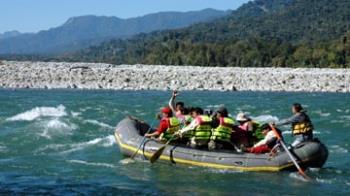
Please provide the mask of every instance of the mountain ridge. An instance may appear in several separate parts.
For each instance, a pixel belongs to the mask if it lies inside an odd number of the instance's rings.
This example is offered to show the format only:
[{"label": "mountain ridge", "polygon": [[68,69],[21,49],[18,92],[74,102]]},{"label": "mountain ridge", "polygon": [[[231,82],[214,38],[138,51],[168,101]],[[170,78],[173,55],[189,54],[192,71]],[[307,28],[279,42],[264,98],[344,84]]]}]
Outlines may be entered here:
[{"label": "mountain ridge", "polygon": [[[124,38],[132,36],[139,33],[146,33],[157,30],[182,28],[195,23],[209,21],[227,15],[231,11],[222,11],[211,9],[205,9],[200,11],[180,12],[161,12],[127,19],[123,19],[112,16],[98,16],[90,15],[74,17],[70,18],[60,26],[40,31],[34,34],[25,34],[0,40],[0,54],[46,54],[59,53],[81,49],[90,45],[94,45],[113,38]],[[87,40],[90,40],[91,44],[87,44]],[[78,43],[82,41],[81,45]]]}]

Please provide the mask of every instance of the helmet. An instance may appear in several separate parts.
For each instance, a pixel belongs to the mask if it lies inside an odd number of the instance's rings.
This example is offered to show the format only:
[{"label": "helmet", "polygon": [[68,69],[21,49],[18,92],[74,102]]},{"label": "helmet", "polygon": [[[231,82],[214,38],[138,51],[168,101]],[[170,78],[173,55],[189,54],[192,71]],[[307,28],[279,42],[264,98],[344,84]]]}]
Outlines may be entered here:
[{"label": "helmet", "polygon": [[250,119],[248,115],[242,112],[238,113],[238,114],[236,118],[237,121],[248,121]]}]

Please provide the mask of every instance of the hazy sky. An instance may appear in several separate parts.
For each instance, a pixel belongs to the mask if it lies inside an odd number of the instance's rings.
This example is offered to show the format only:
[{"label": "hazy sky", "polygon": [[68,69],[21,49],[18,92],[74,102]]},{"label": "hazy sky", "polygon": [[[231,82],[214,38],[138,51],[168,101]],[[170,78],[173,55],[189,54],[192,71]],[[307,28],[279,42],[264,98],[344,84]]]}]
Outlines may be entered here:
[{"label": "hazy sky", "polygon": [[22,32],[34,32],[61,25],[69,18],[73,16],[90,15],[97,15],[116,16],[122,18],[126,18],[138,16],[161,11],[183,11],[198,10],[206,8],[213,8],[222,10],[235,9],[244,3],[248,2],[250,0],[0,0],[0,32],[12,30],[18,30]]}]

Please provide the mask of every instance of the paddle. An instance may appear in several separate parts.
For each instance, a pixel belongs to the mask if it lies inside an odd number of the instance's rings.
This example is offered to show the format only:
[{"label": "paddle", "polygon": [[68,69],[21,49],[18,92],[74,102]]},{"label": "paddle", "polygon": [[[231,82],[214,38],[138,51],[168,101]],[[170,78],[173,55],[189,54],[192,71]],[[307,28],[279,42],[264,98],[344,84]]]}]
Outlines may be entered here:
[{"label": "paddle", "polygon": [[175,135],[173,135],[165,144],[165,145],[161,147],[154,153],[150,159],[150,161],[152,164],[156,162],[163,153],[163,152],[165,149],[174,138],[175,140]]},{"label": "paddle", "polygon": [[297,162],[294,157],[289,150],[282,139],[280,135],[277,131],[275,127],[272,125],[270,125],[270,126],[272,130],[275,134],[280,142],[282,146],[287,153],[290,158],[298,170],[300,174],[305,178],[303,179],[310,180],[312,179],[304,173],[304,172]]}]

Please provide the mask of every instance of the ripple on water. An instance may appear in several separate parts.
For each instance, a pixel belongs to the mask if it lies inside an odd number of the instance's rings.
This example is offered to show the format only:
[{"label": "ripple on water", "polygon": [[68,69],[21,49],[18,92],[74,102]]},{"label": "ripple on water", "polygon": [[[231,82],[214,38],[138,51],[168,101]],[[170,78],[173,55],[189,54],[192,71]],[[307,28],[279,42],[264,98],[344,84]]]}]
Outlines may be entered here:
[{"label": "ripple on water", "polygon": [[108,124],[92,119],[88,119],[83,121],[85,122],[83,123],[87,123],[95,125],[106,128],[110,129],[114,129],[114,127]]},{"label": "ripple on water", "polygon": [[105,163],[93,162],[89,162],[81,160],[67,160],[67,162],[72,163],[81,164],[90,166],[105,167],[112,168],[116,168],[118,167],[112,164]]}]

